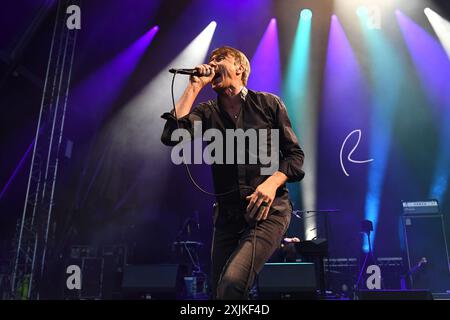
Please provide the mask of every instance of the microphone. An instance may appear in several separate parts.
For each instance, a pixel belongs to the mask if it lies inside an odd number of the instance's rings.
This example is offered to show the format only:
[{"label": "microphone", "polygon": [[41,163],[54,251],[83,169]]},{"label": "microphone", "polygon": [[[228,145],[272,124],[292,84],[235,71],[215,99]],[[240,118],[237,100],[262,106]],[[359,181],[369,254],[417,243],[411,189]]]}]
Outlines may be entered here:
[{"label": "microphone", "polygon": [[173,68],[169,69],[170,74],[171,73],[174,73],[186,75],[202,77],[200,76],[207,76],[211,75],[211,70],[207,70],[210,71],[206,74],[200,74],[197,69],[194,68],[190,69],[178,69]]}]

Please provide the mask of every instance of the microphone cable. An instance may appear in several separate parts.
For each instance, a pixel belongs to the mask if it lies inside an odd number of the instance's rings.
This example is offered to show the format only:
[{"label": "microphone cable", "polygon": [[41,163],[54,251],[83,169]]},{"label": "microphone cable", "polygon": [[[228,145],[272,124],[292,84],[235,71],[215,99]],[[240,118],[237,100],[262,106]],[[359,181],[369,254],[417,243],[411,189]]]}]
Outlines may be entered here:
[{"label": "microphone cable", "polygon": [[[253,239],[252,253],[251,262],[250,268],[244,291],[245,295],[248,297],[249,292],[250,288],[249,289],[252,274],[254,271],[254,267],[256,251],[256,238],[258,223],[258,221],[256,221],[254,230]],[[255,273],[256,275],[256,270]]]}]

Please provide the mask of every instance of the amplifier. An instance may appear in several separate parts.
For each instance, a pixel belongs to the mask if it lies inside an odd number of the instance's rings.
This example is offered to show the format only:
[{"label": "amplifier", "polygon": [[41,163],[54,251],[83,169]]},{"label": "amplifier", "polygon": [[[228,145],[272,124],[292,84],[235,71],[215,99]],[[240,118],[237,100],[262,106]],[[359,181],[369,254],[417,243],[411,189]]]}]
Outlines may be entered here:
[{"label": "amplifier", "polygon": [[428,214],[439,214],[439,208],[438,201],[436,200],[427,200],[425,201],[402,201],[403,215]]},{"label": "amplifier", "polygon": [[438,214],[423,214],[419,215],[406,215],[402,216],[408,262],[409,271],[408,273],[413,289],[427,289],[434,293],[440,293],[450,291],[450,273],[449,256],[444,223],[443,216]]}]

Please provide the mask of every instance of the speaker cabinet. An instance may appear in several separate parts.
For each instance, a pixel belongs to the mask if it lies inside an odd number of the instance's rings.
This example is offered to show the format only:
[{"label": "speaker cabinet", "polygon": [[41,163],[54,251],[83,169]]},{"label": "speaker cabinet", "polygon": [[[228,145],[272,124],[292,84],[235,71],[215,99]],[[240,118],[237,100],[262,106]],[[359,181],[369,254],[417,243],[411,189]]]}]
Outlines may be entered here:
[{"label": "speaker cabinet", "polygon": [[433,300],[432,293],[428,290],[359,290],[357,295],[360,300]]},{"label": "speaker cabinet", "polygon": [[317,299],[317,288],[315,267],[314,263],[266,263],[263,268],[258,277],[258,294],[260,299]]},{"label": "speaker cabinet", "polygon": [[[64,289],[63,294],[63,298],[67,300],[84,299],[98,300],[102,298],[103,258],[87,257],[70,258],[65,266],[63,274],[62,283]],[[66,284],[66,281],[69,275],[66,272],[68,266],[73,265],[80,267],[81,277],[81,290],[75,289],[69,289]]]},{"label": "speaker cabinet", "polygon": [[407,215],[403,216],[403,222],[409,268],[408,274],[411,282],[411,288],[416,289],[424,289],[429,290],[433,293],[438,293],[445,292],[450,289],[450,270],[447,245],[443,219],[443,215],[433,214],[425,215]]},{"label": "speaker cabinet", "polygon": [[82,278],[81,299],[101,299],[102,289],[103,267],[103,258],[83,258],[82,269]]}]

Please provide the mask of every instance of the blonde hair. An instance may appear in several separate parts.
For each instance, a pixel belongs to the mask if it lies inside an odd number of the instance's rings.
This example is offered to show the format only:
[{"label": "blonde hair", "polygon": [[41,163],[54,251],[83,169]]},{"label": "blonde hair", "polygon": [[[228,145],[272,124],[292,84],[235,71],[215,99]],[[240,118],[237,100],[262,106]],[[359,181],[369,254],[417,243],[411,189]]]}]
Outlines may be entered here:
[{"label": "blonde hair", "polygon": [[243,52],[240,51],[234,48],[227,46],[222,46],[222,47],[214,49],[211,53],[209,59],[210,61],[213,56],[218,55],[229,55],[235,58],[235,65],[241,65],[244,67],[244,71],[242,74],[241,80],[242,80],[244,86],[246,86],[250,73],[251,69],[250,67],[250,63],[248,59]]}]

